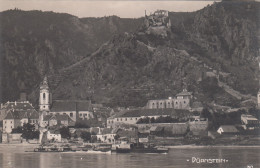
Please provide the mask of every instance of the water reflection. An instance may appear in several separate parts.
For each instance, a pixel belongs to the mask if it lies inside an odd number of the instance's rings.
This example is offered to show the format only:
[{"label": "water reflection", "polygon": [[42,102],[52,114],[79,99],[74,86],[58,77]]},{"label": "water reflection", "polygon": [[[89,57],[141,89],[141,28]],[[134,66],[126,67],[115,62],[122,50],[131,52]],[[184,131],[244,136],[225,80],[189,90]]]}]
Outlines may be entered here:
[{"label": "water reflection", "polygon": [[[200,148],[180,149],[178,148],[170,150],[169,154],[98,154],[69,153],[42,153],[24,152],[30,149],[30,147],[0,145],[0,167],[9,168],[37,168],[35,167],[44,168],[52,167],[63,168],[70,168],[74,167],[79,168],[91,167],[100,168],[119,168],[123,167],[128,168],[147,167],[160,168],[187,168],[196,167],[200,168],[209,167],[214,167],[218,168],[223,167],[245,167],[250,164],[260,168],[259,160],[260,156],[259,148],[230,148],[224,147],[206,148]],[[192,157],[204,159],[215,159],[220,158],[229,160],[228,163],[219,164],[197,163],[192,163],[191,161]]]}]

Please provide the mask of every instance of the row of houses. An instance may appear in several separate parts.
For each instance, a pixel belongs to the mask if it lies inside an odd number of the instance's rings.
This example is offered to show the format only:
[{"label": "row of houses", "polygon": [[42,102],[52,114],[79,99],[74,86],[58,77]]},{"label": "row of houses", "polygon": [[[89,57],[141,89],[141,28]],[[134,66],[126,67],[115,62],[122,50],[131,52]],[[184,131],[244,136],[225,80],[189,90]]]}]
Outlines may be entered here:
[{"label": "row of houses", "polygon": [[119,124],[121,123],[130,124],[135,124],[142,118],[147,118],[145,117],[157,119],[159,117],[164,117],[169,116],[173,118],[184,120],[188,120],[192,115],[192,114],[190,111],[182,109],[176,109],[170,108],[168,109],[164,108],[156,109],[152,109],[138,108],[140,109],[128,110],[108,118],[107,121],[107,127],[114,127]]}]

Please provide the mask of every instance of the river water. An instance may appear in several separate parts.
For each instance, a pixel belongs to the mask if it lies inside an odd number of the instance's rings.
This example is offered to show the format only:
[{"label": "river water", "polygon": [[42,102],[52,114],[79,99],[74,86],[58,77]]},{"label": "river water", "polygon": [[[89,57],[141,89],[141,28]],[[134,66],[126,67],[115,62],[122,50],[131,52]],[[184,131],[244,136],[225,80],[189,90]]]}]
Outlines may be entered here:
[{"label": "river water", "polygon": [[[223,167],[232,168],[260,168],[260,147],[210,147],[176,148],[170,149],[169,154],[137,154],[139,153],[131,154],[97,154],[75,153],[44,153],[24,152],[32,149],[32,146],[11,145],[0,145],[0,167],[7,168],[75,168],[140,168],[142,167],[147,168],[191,168],[196,167],[200,168],[209,167],[209,168],[214,167],[219,168]],[[223,163],[209,163],[212,162],[216,162],[216,160],[209,160],[205,164],[202,159],[223,159],[217,161]]]}]

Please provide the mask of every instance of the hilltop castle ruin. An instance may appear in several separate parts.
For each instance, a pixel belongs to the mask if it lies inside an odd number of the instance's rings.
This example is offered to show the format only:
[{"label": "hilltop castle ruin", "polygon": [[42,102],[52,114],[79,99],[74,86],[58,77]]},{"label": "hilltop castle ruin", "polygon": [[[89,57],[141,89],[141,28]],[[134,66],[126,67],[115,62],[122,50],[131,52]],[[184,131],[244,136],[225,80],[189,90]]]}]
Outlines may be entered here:
[{"label": "hilltop castle ruin", "polygon": [[168,11],[164,10],[158,10],[148,16],[146,15],[146,11],[145,13],[145,17],[144,24],[146,31],[147,34],[152,34],[159,35],[165,37],[167,36],[167,31],[169,31],[171,26],[171,22],[170,20]]}]

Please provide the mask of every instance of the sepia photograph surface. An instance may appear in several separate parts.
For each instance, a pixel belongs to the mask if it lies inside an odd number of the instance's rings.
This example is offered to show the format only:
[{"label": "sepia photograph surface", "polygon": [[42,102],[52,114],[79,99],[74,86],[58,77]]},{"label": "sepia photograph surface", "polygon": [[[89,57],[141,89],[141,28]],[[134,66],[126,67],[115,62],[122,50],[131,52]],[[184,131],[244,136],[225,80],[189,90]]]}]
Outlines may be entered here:
[{"label": "sepia photograph surface", "polygon": [[260,168],[260,14],[260,0],[172,0],[168,1],[110,0],[0,0],[0,167],[7,168],[157,168]]}]

